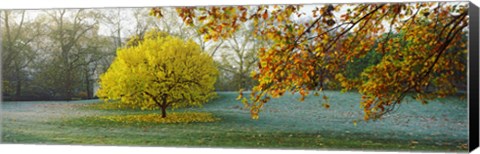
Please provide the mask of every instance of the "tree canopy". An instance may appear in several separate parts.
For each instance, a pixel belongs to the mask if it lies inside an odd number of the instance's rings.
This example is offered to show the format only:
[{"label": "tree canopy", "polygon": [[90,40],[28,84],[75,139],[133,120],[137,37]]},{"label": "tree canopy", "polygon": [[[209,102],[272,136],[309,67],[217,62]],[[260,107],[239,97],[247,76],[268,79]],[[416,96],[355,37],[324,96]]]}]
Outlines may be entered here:
[{"label": "tree canopy", "polygon": [[213,92],[217,74],[217,70],[214,64],[212,57],[202,51],[199,45],[192,41],[185,41],[177,37],[169,36],[154,30],[146,33],[142,40],[120,49],[117,52],[117,56],[105,74],[101,75],[100,80],[100,88],[97,94],[100,98],[107,100],[118,100],[122,103],[144,109],[162,109],[162,117],[166,117],[166,109],[188,106],[199,106],[213,97],[216,94]]},{"label": "tree canopy", "polygon": [[[331,4],[319,6],[307,11],[300,5],[223,6],[203,7],[189,7],[177,8],[177,12],[184,22],[190,25],[199,27],[198,32],[204,35],[204,40],[217,40],[236,36],[232,35],[245,23],[252,23],[254,28],[252,34],[257,39],[271,41],[270,45],[264,46],[258,50],[258,58],[257,71],[252,72],[252,76],[260,83],[253,88],[249,98],[245,97],[240,93],[240,99],[251,110],[252,118],[256,119],[261,108],[272,97],[279,97],[288,92],[301,94],[301,101],[312,91],[316,93],[325,89],[325,85],[334,82],[339,83],[343,91],[356,90],[362,94],[361,105],[364,111],[364,120],[381,118],[385,113],[393,111],[409,93],[413,92],[412,98],[424,103],[428,100],[455,93],[457,89],[454,84],[460,78],[463,82],[466,75],[465,64],[461,62],[466,53],[466,42],[461,37],[469,32],[465,30],[468,25],[468,2],[426,2],[424,3],[385,3],[363,4]],[[355,76],[348,76],[346,69],[349,64],[366,56],[372,52],[379,54],[379,61],[365,68]],[[155,8],[150,11],[152,15],[162,17],[162,9]],[[304,22],[297,22],[304,18],[308,19]],[[304,13],[312,11],[310,16]],[[328,102],[328,97],[324,96],[325,101]]]}]

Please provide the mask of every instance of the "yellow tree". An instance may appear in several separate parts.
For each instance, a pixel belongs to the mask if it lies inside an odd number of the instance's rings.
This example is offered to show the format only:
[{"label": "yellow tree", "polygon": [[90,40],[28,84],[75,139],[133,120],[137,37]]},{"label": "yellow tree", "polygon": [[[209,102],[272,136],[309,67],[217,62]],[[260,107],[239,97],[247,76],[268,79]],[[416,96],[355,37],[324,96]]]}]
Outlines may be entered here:
[{"label": "yellow tree", "polygon": [[166,108],[175,108],[189,106],[199,106],[213,97],[216,94],[213,92],[217,74],[217,70],[214,64],[212,57],[202,51],[198,44],[190,40],[186,41],[155,31],[150,31],[145,36],[137,45],[129,46],[122,48],[117,51],[117,56],[108,70],[100,78],[100,88],[97,95],[104,100],[120,100],[120,102],[130,106],[139,107],[142,109],[161,109],[163,118],[167,117]]},{"label": "yellow tree", "polygon": [[[243,104],[251,108],[252,118],[256,119],[260,110],[269,99],[282,96],[285,92],[300,93],[302,101],[312,91],[318,92],[324,90],[325,84],[333,81],[340,84],[343,90],[356,90],[363,95],[361,103],[365,114],[364,120],[380,118],[384,114],[394,110],[409,93],[414,93],[413,98],[421,102],[455,93],[456,89],[454,83],[459,79],[453,74],[460,74],[460,80],[466,76],[465,65],[461,62],[466,54],[466,41],[461,38],[466,35],[468,23],[468,2],[428,2],[424,3],[386,3],[364,4],[336,4],[320,5],[308,11],[300,5],[240,6],[191,7],[177,8],[178,13],[188,25],[200,25],[199,33],[205,33],[205,39],[212,40],[231,37],[239,28],[245,22],[253,23],[255,28],[253,33],[256,38],[270,41],[274,44],[259,49],[258,54],[259,58],[258,71],[251,73],[260,83],[252,90],[249,100],[240,93]],[[356,77],[345,77],[346,65],[362,58],[372,49],[382,57],[378,63],[366,68]],[[307,16],[306,12],[311,12],[311,20],[304,22],[295,22]],[[151,14],[161,17],[161,9],[157,8],[151,10]],[[328,97],[323,97],[328,103]]]}]

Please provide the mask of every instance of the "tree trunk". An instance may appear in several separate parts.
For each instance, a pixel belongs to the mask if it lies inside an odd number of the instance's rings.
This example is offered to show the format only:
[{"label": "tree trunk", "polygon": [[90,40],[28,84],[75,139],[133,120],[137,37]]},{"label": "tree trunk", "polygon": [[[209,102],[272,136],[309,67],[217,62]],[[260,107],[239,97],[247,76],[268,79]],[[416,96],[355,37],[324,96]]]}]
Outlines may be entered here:
[{"label": "tree trunk", "polygon": [[22,82],[21,80],[19,68],[18,70],[17,68],[15,74],[17,82],[16,83],[15,99],[15,100],[19,100],[21,96],[21,83],[22,85],[21,81]]},{"label": "tree trunk", "polygon": [[86,90],[87,94],[87,99],[89,99],[93,98],[93,94],[90,81],[87,79],[87,92]]},{"label": "tree trunk", "polygon": [[87,99],[93,98],[91,97],[93,96],[90,84],[90,80],[89,77],[90,73],[88,69],[89,68],[85,69],[85,79],[86,89],[87,97],[86,95]]},{"label": "tree trunk", "polygon": [[166,116],[166,107],[161,107],[162,111],[162,118],[166,118],[167,114]]},{"label": "tree trunk", "polygon": [[70,80],[67,80],[66,84],[65,85],[66,92],[65,97],[66,100],[71,100],[73,95],[73,92],[72,92]]},{"label": "tree trunk", "polygon": [[166,116],[166,108],[168,107],[167,100],[167,96],[165,95],[163,95],[162,99],[162,103],[163,103],[161,107],[162,109],[162,118],[166,118],[167,114]]},{"label": "tree trunk", "polygon": [[161,108],[162,116],[162,118],[166,118],[167,114],[166,113],[166,108],[168,107],[167,100],[165,95],[162,96],[161,100],[159,100],[154,96],[151,94],[147,92],[145,92],[143,93],[147,95],[151,98],[152,98],[156,105]]},{"label": "tree trunk", "polygon": [[16,86],[16,90],[15,99],[18,100],[21,98],[21,83],[22,85],[21,80],[20,78],[17,78]]},{"label": "tree trunk", "polygon": [[65,94],[65,99],[67,100],[71,100],[72,98],[73,93],[72,88],[72,80],[71,71],[69,68],[66,72],[66,79],[64,84]]}]

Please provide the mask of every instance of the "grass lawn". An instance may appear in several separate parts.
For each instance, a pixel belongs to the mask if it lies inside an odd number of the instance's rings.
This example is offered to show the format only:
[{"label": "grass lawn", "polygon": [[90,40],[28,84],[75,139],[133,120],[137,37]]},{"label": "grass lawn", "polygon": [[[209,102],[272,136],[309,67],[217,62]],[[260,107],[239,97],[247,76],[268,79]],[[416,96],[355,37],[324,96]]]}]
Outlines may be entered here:
[{"label": "grass lawn", "polygon": [[[299,95],[287,95],[278,99],[272,99],[260,114],[260,119],[252,121],[248,110],[242,109],[242,104],[235,100],[237,93],[233,92],[220,92],[219,97],[200,108],[188,108],[171,111],[168,113],[189,111],[198,112],[209,112],[221,120],[217,122],[205,123],[173,124],[161,124],[143,123],[131,125],[107,121],[97,121],[87,117],[106,115],[160,113],[158,111],[120,110],[101,110],[84,106],[95,103],[99,100],[61,102],[57,101],[27,102],[2,102],[2,143],[67,144],[123,145],[138,146],[215,147],[240,148],[271,148],[294,149],[335,149],[423,151],[447,151],[466,152],[468,137],[467,101],[454,97],[431,101],[426,106],[414,101],[403,103],[398,111],[380,120],[366,122],[362,121],[363,113],[359,106],[360,95],[356,93],[342,93],[327,90],[326,95],[330,97],[330,108],[326,109],[322,106],[321,97],[310,96],[303,102],[298,102]],[[354,119],[358,121],[357,125],[353,124]]]}]

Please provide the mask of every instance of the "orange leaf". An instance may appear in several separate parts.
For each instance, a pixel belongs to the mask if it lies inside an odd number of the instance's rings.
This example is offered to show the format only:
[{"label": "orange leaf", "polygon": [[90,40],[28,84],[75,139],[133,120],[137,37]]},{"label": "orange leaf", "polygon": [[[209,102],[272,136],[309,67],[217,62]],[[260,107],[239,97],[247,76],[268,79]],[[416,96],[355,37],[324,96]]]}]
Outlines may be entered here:
[{"label": "orange leaf", "polygon": [[221,32],[223,27],[220,25],[219,24],[216,28],[216,31]]},{"label": "orange leaf", "polygon": [[206,19],[206,16],[200,16],[199,19],[199,21],[202,21]]},{"label": "orange leaf", "polygon": [[266,9],[265,12],[263,14],[263,19],[265,19],[265,21],[268,17],[268,13]]}]

